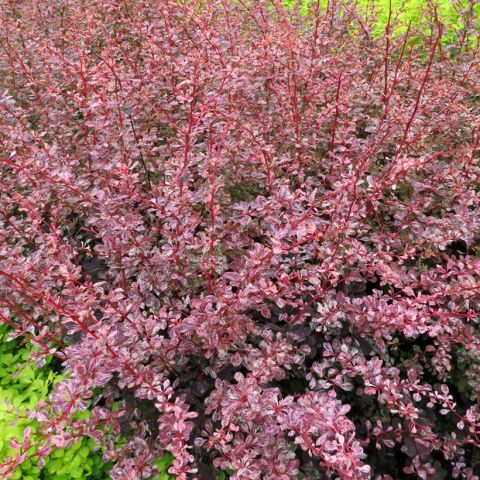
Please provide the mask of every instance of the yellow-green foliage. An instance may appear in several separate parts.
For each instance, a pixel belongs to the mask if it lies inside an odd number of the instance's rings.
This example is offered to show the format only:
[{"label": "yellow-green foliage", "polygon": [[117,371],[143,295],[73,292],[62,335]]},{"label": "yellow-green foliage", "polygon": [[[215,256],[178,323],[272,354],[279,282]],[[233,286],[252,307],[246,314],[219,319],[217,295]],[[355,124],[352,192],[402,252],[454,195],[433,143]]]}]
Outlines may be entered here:
[{"label": "yellow-green foliage", "polygon": [[[362,15],[366,17],[373,17],[374,21],[373,35],[378,36],[384,34],[391,10],[391,35],[396,36],[400,35],[406,31],[409,25],[418,32],[429,34],[436,17],[443,26],[443,32],[442,43],[447,44],[452,43],[462,35],[466,26],[465,20],[469,17],[473,17],[471,24],[474,31],[468,32],[467,36],[469,43],[475,45],[478,40],[480,8],[480,3],[472,4],[470,0],[352,0]],[[283,4],[290,9],[298,8],[300,13],[307,15],[312,6],[317,4],[316,0],[284,0]],[[329,4],[329,0],[320,0],[320,9],[325,10]]]},{"label": "yellow-green foliage", "polygon": [[173,480],[171,476],[168,475],[168,469],[173,461],[173,456],[170,454],[166,454],[161,458],[152,463],[158,469],[158,475],[151,480]]},{"label": "yellow-green foliage", "polygon": [[[4,326],[0,326],[0,461],[5,460],[7,456],[14,456],[16,452],[10,446],[10,439],[22,440],[25,427],[30,427],[32,431],[31,438],[36,439],[36,422],[28,419],[25,414],[26,410],[34,408],[41,399],[46,399],[53,385],[63,377],[50,368],[51,359],[41,368],[37,368],[34,363],[28,362],[30,355],[30,350],[17,341],[7,342],[8,329]],[[106,474],[108,466],[103,464],[101,456],[93,452],[93,440],[85,438],[68,448],[55,450],[46,460],[43,470],[38,467],[36,459],[32,459],[22,464],[14,474],[14,479],[23,480],[41,480],[101,479],[108,478]]]},{"label": "yellow-green foliage", "polygon": [[[22,440],[25,428],[30,427],[32,432],[31,437],[34,441],[36,437],[36,422],[28,419],[25,414],[27,409],[33,409],[41,399],[46,399],[54,384],[62,379],[62,375],[56,373],[51,367],[51,359],[41,368],[36,367],[34,363],[28,361],[30,357],[30,350],[17,340],[7,342],[8,330],[7,326],[0,326],[0,462],[5,460],[7,456],[13,456],[17,453],[10,446],[10,439]],[[65,449],[56,449],[46,458],[43,469],[39,468],[37,459],[32,459],[25,462],[15,471],[13,478],[17,480],[70,480],[74,479],[89,480],[109,479],[108,471],[113,465],[103,463],[100,453],[95,453],[93,440],[85,438],[75,444]],[[172,456],[168,454],[154,462],[158,470],[158,475],[151,480],[172,480],[167,472],[173,460]],[[83,413],[88,416],[88,411]]]},{"label": "yellow-green foliage", "polygon": [[[435,14],[444,28],[443,43],[450,43],[456,40],[465,26],[463,15],[467,15],[469,1],[443,0],[390,0],[366,0],[357,0],[360,10],[367,12],[374,12],[376,19],[374,34],[381,35],[385,30],[391,10],[392,15],[391,20],[393,27],[393,35],[398,35],[405,32],[410,22],[413,27],[428,34],[435,19]],[[474,13],[478,15],[479,11],[478,5],[474,7]]]}]

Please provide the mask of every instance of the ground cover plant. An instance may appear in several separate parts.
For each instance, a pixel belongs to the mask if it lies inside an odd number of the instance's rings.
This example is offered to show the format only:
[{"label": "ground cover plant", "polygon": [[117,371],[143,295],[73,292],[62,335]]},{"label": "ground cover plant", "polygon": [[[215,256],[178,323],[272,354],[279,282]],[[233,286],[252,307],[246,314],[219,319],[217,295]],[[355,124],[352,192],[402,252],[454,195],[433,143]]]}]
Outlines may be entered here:
[{"label": "ground cover plant", "polygon": [[381,32],[376,17],[355,2],[343,1],[286,7],[280,1],[212,0],[0,1],[0,173],[0,319],[11,328],[11,337],[31,344],[31,369],[55,358],[63,373],[47,399],[39,401],[28,417],[36,426],[10,445],[13,451],[0,466],[2,479],[15,474],[21,464],[90,438],[100,449],[112,480],[132,480],[156,476],[155,463],[178,479],[286,480],[295,479],[478,479],[480,435],[479,394],[480,209],[478,8],[474,1],[450,3],[456,14],[455,32],[433,2],[424,6],[421,22],[403,22],[391,9]]},{"label": "ground cover plant", "polygon": [[[30,356],[29,349],[21,345],[20,340],[8,341],[8,328],[3,324],[0,329],[0,460],[4,460],[9,455],[14,453],[9,441],[18,442],[22,440],[25,428],[29,428],[31,436],[35,436],[36,422],[28,418],[29,410],[33,409],[41,399],[46,399],[54,384],[60,380],[61,376],[50,365],[51,359],[41,368],[28,363]],[[106,478],[106,465],[102,462],[101,455],[92,451],[93,447],[92,440],[84,438],[68,449],[56,451],[42,461],[44,467],[34,458],[23,463],[15,472],[14,479],[25,480],[70,480],[76,478],[93,480]]]},{"label": "ground cover plant", "polygon": [[[39,402],[47,399],[53,385],[61,380],[62,376],[58,371],[58,364],[49,357],[39,365],[29,364],[31,350],[18,339],[12,340],[9,336],[10,328],[3,324],[0,328],[0,461],[5,460],[7,456],[15,455],[15,448],[23,438],[25,428],[29,429],[30,437],[36,439],[37,421],[30,417],[30,411],[36,407]],[[54,449],[46,458],[38,459],[34,454],[16,469],[12,478],[20,480],[103,480],[108,478],[108,472],[112,465],[103,461],[101,456],[92,439],[83,438],[67,448]],[[167,471],[172,461],[171,455],[165,455],[154,461],[157,473],[151,480],[170,480]],[[80,414],[89,415],[87,411]]]}]

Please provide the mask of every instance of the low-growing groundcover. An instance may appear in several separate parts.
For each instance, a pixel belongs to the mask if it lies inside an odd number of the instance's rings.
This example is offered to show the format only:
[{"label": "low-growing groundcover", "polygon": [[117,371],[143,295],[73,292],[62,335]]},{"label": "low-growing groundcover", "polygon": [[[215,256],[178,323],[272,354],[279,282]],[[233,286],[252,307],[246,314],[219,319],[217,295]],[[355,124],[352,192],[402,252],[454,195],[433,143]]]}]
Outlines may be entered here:
[{"label": "low-growing groundcover", "polygon": [[[0,329],[0,458],[3,462],[7,457],[16,455],[16,443],[23,439],[25,429],[29,427],[30,437],[35,437],[37,422],[29,418],[30,413],[41,401],[45,401],[54,384],[60,381],[62,377],[52,365],[52,358],[47,358],[44,364],[37,365],[28,363],[31,353],[18,339],[14,340],[10,339],[8,326],[3,324]],[[20,465],[16,470],[12,478],[20,480],[65,480],[80,479],[84,480],[108,479],[108,472],[112,466],[102,460],[101,454],[95,451],[95,446],[92,439],[83,438],[66,449],[61,448],[55,449],[45,458],[40,461],[34,456]],[[167,471],[172,461],[171,455],[165,455],[154,462],[159,472],[151,480],[170,480]]]},{"label": "low-growing groundcover", "polygon": [[[0,458],[3,462],[9,456],[15,455],[15,442],[21,442],[26,428],[30,428],[30,436],[36,438],[36,422],[28,418],[29,411],[33,409],[40,401],[46,399],[54,384],[60,380],[61,376],[50,367],[51,359],[41,368],[34,364],[29,364],[30,353],[28,349],[22,346],[19,341],[8,341],[8,329],[3,325],[0,329]],[[93,452],[93,441],[84,438],[68,448],[55,450],[40,463],[34,458],[21,464],[12,478],[22,480],[36,480],[105,479],[107,473],[100,455]]]},{"label": "low-growing groundcover", "polygon": [[456,31],[434,2],[424,5],[420,21],[406,22],[395,14],[382,23],[355,1],[310,2],[304,9],[285,7],[278,0],[111,0],[21,0],[0,2],[0,174],[0,319],[30,344],[26,371],[45,380],[42,364],[55,356],[62,374],[40,391],[28,419],[32,426],[7,448],[16,451],[0,465],[3,479],[72,449],[96,446],[111,480],[133,480],[167,473],[179,479],[285,480],[316,479],[478,479],[480,475],[480,379],[480,218],[478,9],[475,2],[454,1]]}]

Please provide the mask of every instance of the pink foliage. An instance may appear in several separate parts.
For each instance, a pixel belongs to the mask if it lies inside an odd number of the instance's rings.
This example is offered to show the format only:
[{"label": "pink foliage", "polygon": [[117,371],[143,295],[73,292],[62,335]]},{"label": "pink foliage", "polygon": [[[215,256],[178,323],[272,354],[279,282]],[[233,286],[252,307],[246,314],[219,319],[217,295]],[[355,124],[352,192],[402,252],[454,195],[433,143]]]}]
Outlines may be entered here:
[{"label": "pink foliage", "polygon": [[[218,469],[233,470],[232,480],[319,478],[363,479],[428,478],[441,469],[448,478],[477,479],[480,420],[478,405],[480,362],[480,249],[479,84],[478,48],[460,34],[457,43],[444,44],[440,19],[433,15],[430,36],[411,29],[401,37],[372,35],[372,20],[361,16],[350,1],[331,2],[326,10],[313,1],[309,18],[283,8],[279,1],[192,0],[19,1],[0,3],[0,175],[0,318],[39,348],[34,362],[53,354],[59,358],[68,377],[32,414],[41,424],[40,457],[83,436],[93,436],[107,458],[116,461],[111,475],[114,480],[149,478],[152,460],[170,450],[175,459],[170,471],[179,478],[213,479]],[[27,456],[32,442],[26,434],[23,454],[0,467],[4,479]],[[474,24],[473,3],[465,11],[465,32]],[[82,421],[72,414],[89,408],[92,416]]]}]

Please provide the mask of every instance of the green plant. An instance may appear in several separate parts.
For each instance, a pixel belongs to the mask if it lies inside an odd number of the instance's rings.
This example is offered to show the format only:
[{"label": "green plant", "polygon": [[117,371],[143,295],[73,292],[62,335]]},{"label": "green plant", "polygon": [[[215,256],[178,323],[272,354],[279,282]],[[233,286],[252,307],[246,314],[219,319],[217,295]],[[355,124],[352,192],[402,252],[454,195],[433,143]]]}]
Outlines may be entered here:
[{"label": "green plant", "polygon": [[170,454],[165,454],[164,456],[157,460],[152,463],[157,468],[158,474],[151,479],[153,480],[173,480],[173,477],[168,475],[168,470],[171,465],[173,461],[173,456]]},{"label": "green plant", "polygon": [[[52,367],[52,358],[47,359],[45,365],[41,368],[36,367],[33,362],[28,362],[30,355],[30,348],[21,344],[19,340],[8,341],[9,328],[3,324],[0,328],[0,462],[9,456],[14,456],[17,452],[10,446],[10,440],[22,441],[25,428],[30,427],[32,440],[36,438],[36,422],[31,420],[27,416],[28,410],[34,408],[40,400],[46,399],[53,385],[62,379],[62,375],[56,372]],[[93,451],[93,439],[84,438],[67,448],[54,450],[45,460],[43,468],[39,467],[37,458],[33,458],[22,464],[14,473],[14,479],[23,480],[60,480],[83,479],[91,480],[108,478],[107,472],[110,465],[104,463],[100,455]],[[164,480],[164,476],[159,479]]]},{"label": "green plant", "polygon": [[[480,11],[480,4],[466,0],[355,0],[360,12],[367,16],[371,15],[375,18],[374,27],[371,32],[375,38],[385,34],[391,12],[390,25],[390,34],[394,37],[398,37],[404,34],[410,26],[419,33],[430,35],[435,16],[444,27],[445,32],[442,38],[442,44],[449,45],[453,43],[465,33],[467,42],[473,47],[478,44],[478,25],[470,31],[466,19],[471,18],[478,18]],[[315,7],[317,0],[283,0],[283,5],[289,9],[297,9],[302,15],[307,16],[310,9]],[[319,9],[324,12],[330,3],[326,0],[320,0]],[[412,38],[413,43],[418,43],[420,39],[416,36]]]}]

